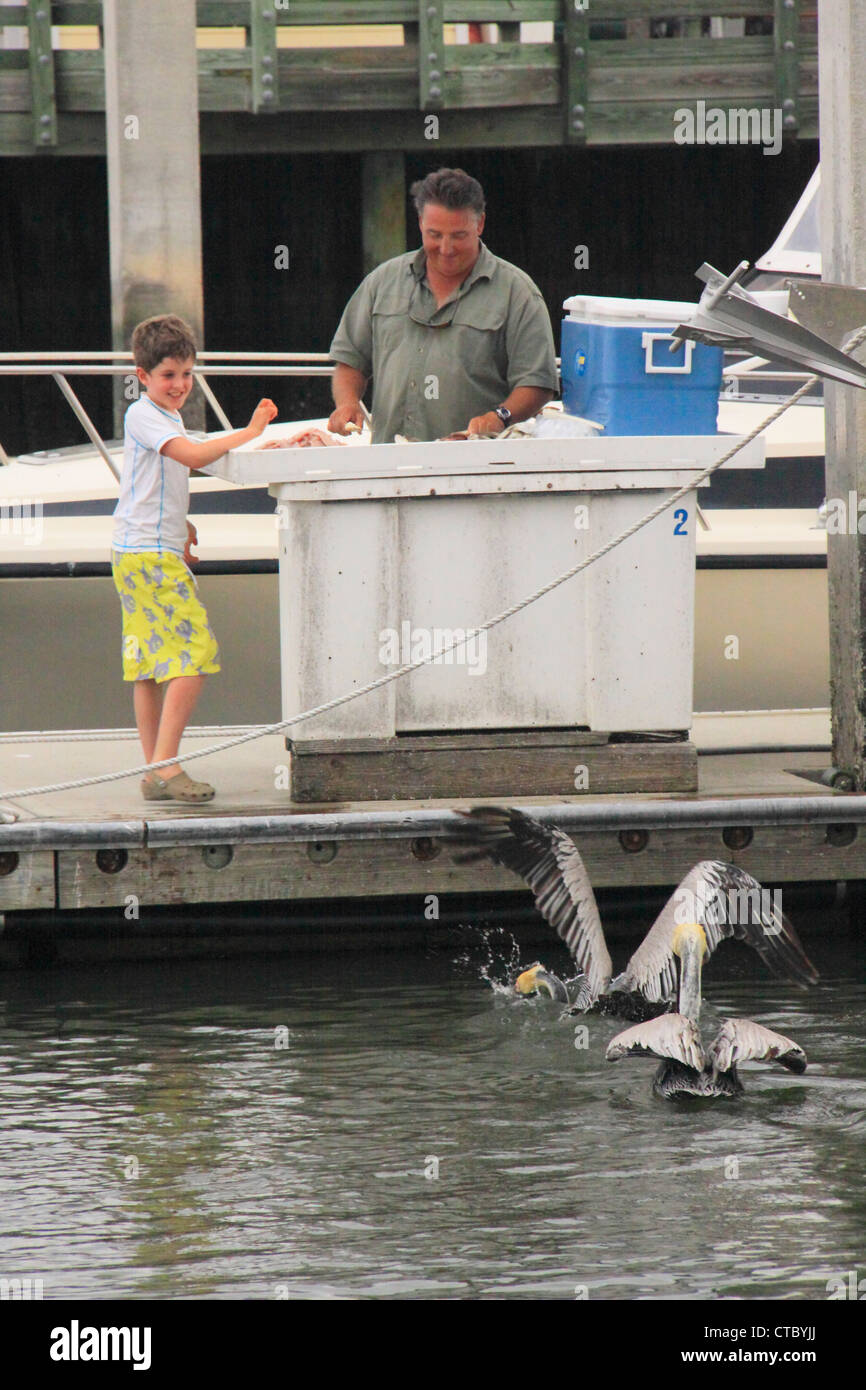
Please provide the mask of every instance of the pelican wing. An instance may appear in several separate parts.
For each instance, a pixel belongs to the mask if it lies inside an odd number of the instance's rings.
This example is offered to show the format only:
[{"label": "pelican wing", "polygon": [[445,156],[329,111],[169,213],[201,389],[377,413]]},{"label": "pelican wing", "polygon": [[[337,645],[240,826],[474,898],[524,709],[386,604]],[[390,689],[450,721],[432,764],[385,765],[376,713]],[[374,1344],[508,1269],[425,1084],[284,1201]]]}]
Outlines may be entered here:
[{"label": "pelican wing", "polygon": [[794,928],[768,892],[744,869],[719,861],[702,861],[692,868],[669,899],[620,978],[625,988],[641,991],[651,1002],[673,997],[677,982],[676,962],[671,945],[676,926],[696,921],[705,929],[708,959],[723,938],[738,938],[754,948],[774,974],[805,985],[817,982],[818,974],[802,948]]},{"label": "pelican wing", "polygon": [[650,1053],[658,1057],[667,1058],[679,1061],[697,1071],[701,1071],[705,1064],[704,1052],[698,1027],[690,1018],[678,1013],[667,1013],[623,1031],[611,1040],[606,1051],[606,1060],[614,1061],[624,1056]]},{"label": "pelican wing", "polygon": [[462,813],[467,823],[464,837],[479,848],[460,857],[461,862],[487,857],[508,867],[521,876],[533,894],[538,910],[566,944],[573,958],[586,977],[594,999],[604,992],[612,974],[612,964],[605,942],[596,900],[583,861],[573,841],[560,830],[542,825],[515,809],[477,807]]},{"label": "pelican wing", "polygon": [[716,1038],[709,1048],[709,1059],[712,1064],[714,1075],[730,1071],[737,1063],[752,1059],[777,1061],[780,1065],[796,1073],[804,1072],[807,1065],[807,1058],[802,1048],[790,1039],[748,1019],[728,1020],[724,1022]]},{"label": "pelican wing", "polygon": [[573,985],[573,999],[571,996],[569,1013],[576,1014],[588,1011],[595,1002],[595,998],[585,976],[578,976]]}]

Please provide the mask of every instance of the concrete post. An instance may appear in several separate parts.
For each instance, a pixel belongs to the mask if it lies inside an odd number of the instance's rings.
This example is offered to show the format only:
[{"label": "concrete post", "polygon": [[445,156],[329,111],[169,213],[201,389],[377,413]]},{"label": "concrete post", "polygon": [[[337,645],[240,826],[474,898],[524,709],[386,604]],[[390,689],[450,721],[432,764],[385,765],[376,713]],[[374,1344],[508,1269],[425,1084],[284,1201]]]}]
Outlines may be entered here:
[{"label": "concrete post", "polygon": [[[203,306],[195,0],[148,0],[144,5],[123,0],[103,0],[112,328],[112,347],[128,348],[132,330],[138,321],[157,313],[177,313],[192,325],[199,348],[203,346]],[[197,391],[183,411],[187,426],[204,428],[204,401]],[[130,402],[121,385],[115,396],[115,427],[122,431],[122,415]]]},{"label": "concrete post", "polygon": [[[828,281],[866,287],[866,9],[861,0],[835,0],[819,7],[819,56],[822,279]],[[857,791],[865,788],[864,747],[866,743],[866,534],[829,534],[828,540],[833,765],[854,774]],[[826,490],[828,498],[866,497],[866,391],[825,382],[826,418]]]},{"label": "concrete post", "polygon": [[405,161],[402,151],[365,152],[362,158],[362,232],[363,274],[367,274],[379,264],[406,251],[406,214],[408,194],[405,183]]}]

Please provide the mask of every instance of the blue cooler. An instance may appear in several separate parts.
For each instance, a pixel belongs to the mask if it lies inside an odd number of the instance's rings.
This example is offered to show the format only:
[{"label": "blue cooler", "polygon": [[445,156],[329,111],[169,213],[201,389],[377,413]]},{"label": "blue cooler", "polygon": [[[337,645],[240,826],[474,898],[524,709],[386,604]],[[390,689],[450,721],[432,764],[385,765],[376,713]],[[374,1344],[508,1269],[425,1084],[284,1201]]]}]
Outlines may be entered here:
[{"label": "blue cooler", "polygon": [[566,410],[603,424],[608,435],[692,435],[715,434],[724,350],[685,340],[674,354],[670,352],[671,330],[691,317],[696,305],[687,303],[577,295],[564,301],[561,347],[562,396]]}]

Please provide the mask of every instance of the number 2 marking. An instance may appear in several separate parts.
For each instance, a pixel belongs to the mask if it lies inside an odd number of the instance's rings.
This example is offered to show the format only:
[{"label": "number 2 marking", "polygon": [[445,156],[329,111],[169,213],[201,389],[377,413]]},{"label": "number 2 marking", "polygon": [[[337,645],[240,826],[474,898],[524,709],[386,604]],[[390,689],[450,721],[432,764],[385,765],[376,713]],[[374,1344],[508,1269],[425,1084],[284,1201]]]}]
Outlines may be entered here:
[{"label": "number 2 marking", "polygon": [[688,519],[688,510],[680,508],[675,510],[674,517],[676,523],[673,534],[678,536],[683,535],[687,535],[687,531],[683,529]]}]

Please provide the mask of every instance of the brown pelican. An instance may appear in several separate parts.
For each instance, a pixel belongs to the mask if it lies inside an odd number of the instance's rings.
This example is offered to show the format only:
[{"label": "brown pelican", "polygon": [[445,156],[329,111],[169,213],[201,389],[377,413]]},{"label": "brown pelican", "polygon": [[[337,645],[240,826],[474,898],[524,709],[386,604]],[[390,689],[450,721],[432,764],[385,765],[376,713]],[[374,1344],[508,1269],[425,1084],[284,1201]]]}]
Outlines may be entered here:
[{"label": "brown pelican", "polygon": [[[656,949],[667,950],[680,960],[678,1011],[637,1024],[614,1037],[606,1049],[606,1059],[613,1062],[624,1056],[652,1055],[663,1059],[652,1084],[655,1093],[666,1098],[688,1095],[703,1097],[733,1097],[744,1093],[737,1072],[737,1063],[749,1060],[774,1060],[792,1072],[803,1073],[808,1063],[804,1052],[794,1041],[751,1020],[726,1020],[708,1049],[704,1049],[698,1024],[701,1002],[701,962],[713,952],[712,935],[700,923],[684,923],[669,930],[666,947],[657,940]],[[646,948],[665,914],[661,915],[636,955]]]},{"label": "brown pelican", "polygon": [[[748,872],[719,860],[696,863],[673,893],[622,974],[614,978],[594,893],[576,845],[563,831],[545,826],[516,809],[479,807],[463,814],[467,823],[461,838],[475,846],[458,857],[462,863],[488,858],[515,870],[531,888],[539,911],[564,941],[583,974],[582,1006],[638,1021],[610,1042],[607,1059],[650,1052],[664,1059],[653,1084],[658,1094],[737,1095],[743,1091],[735,1070],[738,1062],[765,1057],[799,1073],[806,1068],[806,1056],[794,1042],[749,1020],[728,1020],[706,1053],[698,1029],[702,964],[725,938],[736,938],[752,946],[774,973],[806,986],[819,978],[788,919]],[[538,964],[518,979],[521,994],[539,988],[559,999],[564,985]],[[678,1012],[668,1011],[679,984]]]}]

